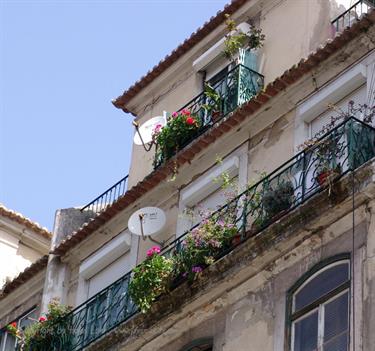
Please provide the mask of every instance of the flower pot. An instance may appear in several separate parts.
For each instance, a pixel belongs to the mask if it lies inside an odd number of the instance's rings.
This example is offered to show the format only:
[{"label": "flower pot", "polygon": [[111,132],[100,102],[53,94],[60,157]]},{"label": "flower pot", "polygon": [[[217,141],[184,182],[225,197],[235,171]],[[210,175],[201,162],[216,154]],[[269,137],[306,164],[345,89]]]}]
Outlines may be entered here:
[{"label": "flower pot", "polygon": [[212,111],[211,116],[212,122],[214,122],[214,123],[218,121],[221,116],[221,112],[219,111]]},{"label": "flower pot", "polygon": [[331,181],[339,175],[340,173],[339,169],[329,169],[319,173],[316,177],[316,180],[321,187],[325,186],[327,183],[327,182]]},{"label": "flower pot", "polygon": [[242,239],[240,234],[235,234],[237,235],[234,235],[231,241],[232,246],[236,246],[241,243],[241,239]]}]

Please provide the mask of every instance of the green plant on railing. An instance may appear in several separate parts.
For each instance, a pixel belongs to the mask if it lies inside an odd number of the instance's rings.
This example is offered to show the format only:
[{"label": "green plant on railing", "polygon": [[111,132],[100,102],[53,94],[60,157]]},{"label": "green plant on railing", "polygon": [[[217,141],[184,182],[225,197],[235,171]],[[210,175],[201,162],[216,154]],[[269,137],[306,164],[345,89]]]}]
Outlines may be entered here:
[{"label": "green plant on railing", "polygon": [[71,312],[71,307],[59,304],[58,300],[53,300],[48,306],[48,311],[46,315],[41,317],[37,320],[33,320],[34,323],[25,328],[24,330],[18,329],[16,323],[14,322],[7,326],[7,331],[16,337],[18,341],[18,350],[23,351],[35,351],[60,350],[58,346],[61,342],[62,339],[69,339],[69,320],[65,317]]},{"label": "green plant on railing", "polygon": [[174,112],[168,120],[166,126],[156,125],[153,131],[153,137],[157,145],[157,150],[155,159],[156,165],[160,160],[164,160],[170,158],[190,140],[196,135],[202,123],[199,117],[191,114],[189,110],[183,109],[182,111]]},{"label": "green plant on railing", "polygon": [[223,50],[225,56],[232,61],[233,61],[239,49],[243,48],[247,45],[252,49],[256,49],[262,47],[265,39],[265,35],[263,34],[261,29],[251,25],[250,29],[248,33],[243,32],[238,29],[235,21],[230,18],[230,15],[226,14],[226,20],[225,22],[228,33],[225,37],[224,45],[225,45],[224,52]]},{"label": "green plant on railing", "polygon": [[160,248],[156,246],[147,251],[147,258],[133,270],[133,275],[129,285],[129,294],[134,303],[140,308],[143,313],[147,312],[157,297],[168,290],[172,276],[174,264],[174,260],[160,255]]},{"label": "green plant on railing", "polygon": [[210,216],[208,215],[201,223],[200,225],[190,231],[185,237],[181,246],[175,256],[175,270],[176,278],[187,278],[191,280],[207,266],[213,263],[215,258],[221,250],[230,247],[233,238],[237,234],[238,230],[234,223],[228,222],[228,217],[217,215]]},{"label": "green plant on railing", "polygon": [[280,216],[283,212],[287,210],[292,206],[294,199],[294,190],[293,183],[289,180],[282,180],[274,186],[267,186],[262,199],[263,208],[265,212],[265,215],[268,220],[272,220],[276,216]]},{"label": "green plant on railing", "polygon": [[220,95],[210,84],[206,83],[205,86],[204,92],[205,96],[208,101],[208,103],[202,105],[202,107],[211,118],[214,121],[219,118],[222,113],[222,99]]}]

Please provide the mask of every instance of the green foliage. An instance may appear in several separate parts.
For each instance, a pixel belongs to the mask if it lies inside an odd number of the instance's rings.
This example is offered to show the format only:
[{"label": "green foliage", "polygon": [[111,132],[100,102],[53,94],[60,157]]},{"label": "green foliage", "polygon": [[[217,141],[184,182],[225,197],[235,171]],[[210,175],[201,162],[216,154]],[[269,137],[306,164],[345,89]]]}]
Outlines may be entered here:
[{"label": "green foliage", "polygon": [[252,49],[261,48],[265,39],[265,35],[263,34],[261,29],[251,25],[249,33],[244,33],[238,30],[235,21],[230,18],[230,15],[225,14],[226,18],[225,22],[227,29],[228,33],[225,37],[224,46],[225,44],[224,54],[227,58],[233,61],[234,57],[238,50],[248,45]]},{"label": "green foliage", "polygon": [[262,203],[263,201],[263,207],[266,213],[267,219],[270,219],[281,212],[290,208],[293,203],[294,197],[294,188],[292,182],[289,180],[281,180],[278,184],[274,186],[270,186],[265,192],[263,196]]},{"label": "green foliage", "polygon": [[204,219],[200,225],[187,234],[182,244],[182,247],[176,255],[175,260],[176,264],[175,271],[177,275],[181,275],[190,279],[194,278],[195,274],[200,272],[206,266],[213,263],[215,258],[221,250],[229,247],[232,239],[238,231],[237,227],[233,223],[228,217],[226,218],[222,216],[211,216],[210,218]]},{"label": "green foliage", "polygon": [[167,291],[170,282],[173,269],[173,260],[160,255],[156,252],[155,252],[133,270],[133,276],[131,281],[129,284],[129,294],[136,305],[140,308],[143,313],[147,312],[151,307],[151,305],[159,295]]},{"label": "green foliage", "polygon": [[208,100],[208,104],[203,104],[202,107],[204,109],[209,113],[214,112],[221,112],[222,108],[222,100],[219,93],[209,84],[205,82],[205,86],[204,93],[205,95]]},{"label": "green foliage", "polygon": [[65,317],[71,312],[71,307],[66,306],[59,304],[57,300],[53,300],[48,306],[48,311],[45,317],[40,317],[38,321],[30,325],[24,330],[20,330],[17,332],[19,340],[19,349],[27,351],[31,350],[42,351],[51,349],[55,346],[60,344],[62,339],[69,338],[69,320]]},{"label": "green foliage", "polygon": [[153,132],[153,136],[157,144],[157,151],[155,159],[156,164],[162,160],[166,160],[175,154],[180,149],[191,139],[196,135],[202,124],[200,118],[190,113],[191,112],[185,109],[179,112],[174,112],[164,127],[157,125]]}]

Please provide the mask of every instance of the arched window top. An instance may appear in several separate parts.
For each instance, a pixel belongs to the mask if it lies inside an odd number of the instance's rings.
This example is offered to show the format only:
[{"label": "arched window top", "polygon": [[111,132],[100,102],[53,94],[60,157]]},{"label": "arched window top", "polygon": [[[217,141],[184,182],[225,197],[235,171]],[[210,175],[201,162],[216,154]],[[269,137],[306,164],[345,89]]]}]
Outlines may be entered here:
[{"label": "arched window top", "polygon": [[190,343],[181,349],[181,351],[212,351],[213,349],[213,340],[211,339],[199,339]]},{"label": "arched window top", "polygon": [[295,292],[293,296],[293,313],[297,312],[309,305],[315,302],[340,286],[346,283],[350,280],[350,273],[349,260],[341,260],[326,266],[318,271],[307,279]]}]

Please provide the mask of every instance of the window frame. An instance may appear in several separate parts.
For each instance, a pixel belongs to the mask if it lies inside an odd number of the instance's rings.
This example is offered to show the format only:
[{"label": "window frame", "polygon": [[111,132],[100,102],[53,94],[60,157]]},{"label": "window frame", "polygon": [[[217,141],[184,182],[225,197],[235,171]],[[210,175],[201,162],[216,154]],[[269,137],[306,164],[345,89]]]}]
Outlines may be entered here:
[{"label": "window frame", "polygon": [[190,342],[180,349],[180,351],[198,351],[200,350],[205,351],[209,349],[207,348],[211,348],[212,351],[214,347],[214,345],[213,338],[200,338]]},{"label": "window frame", "polygon": [[[351,314],[352,296],[351,291],[352,277],[351,266],[352,262],[350,253],[344,253],[331,257],[320,262],[314,266],[308,271],[303,274],[288,291],[286,298],[285,336],[284,349],[288,351],[293,351],[294,339],[293,323],[317,310],[318,312],[318,319],[320,315],[319,310],[324,305],[347,292],[348,292],[348,322],[349,338],[350,340],[351,326]],[[325,294],[319,298],[296,312],[294,312],[294,296],[309,282],[327,269],[345,262],[347,262],[349,269],[349,279],[331,291]],[[321,322],[318,322],[318,333],[320,326]]]},{"label": "window frame", "polygon": [[[26,318],[28,318],[29,315],[35,312],[37,312],[37,306],[34,306],[18,317],[14,320],[17,324],[18,327],[20,323],[20,322]],[[6,329],[6,326],[0,330],[0,334],[1,332],[3,336],[0,340],[0,351],[5,351],[5,348],[7,340],[9,334]],[[17,344],[17,338],[15,338],[14,350],[16,350]]]}]

